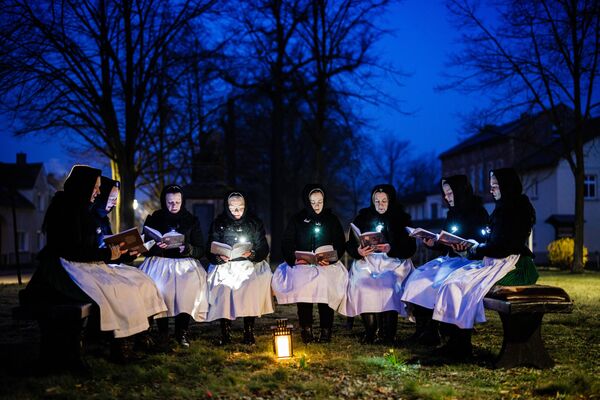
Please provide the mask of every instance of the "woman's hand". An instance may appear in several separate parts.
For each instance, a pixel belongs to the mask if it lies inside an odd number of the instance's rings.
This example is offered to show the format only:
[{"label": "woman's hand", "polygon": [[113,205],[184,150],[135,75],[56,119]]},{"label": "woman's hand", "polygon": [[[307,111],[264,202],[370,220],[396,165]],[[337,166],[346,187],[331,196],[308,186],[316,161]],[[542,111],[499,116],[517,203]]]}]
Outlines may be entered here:
[{"label": "woman's hand", "polygon": [[330,265],[330,263],[328,259],[321,259],[323,260],[319,260],[318,263],[319,266],[325,266]]},{"label": "woman's hand", "polygon": [[229,262],[230,258],[226,256],[222,255],[219,255],[219,257],[222,261],[227,262]]},{"label": "woman's hand", "polygon": [[296,259],[295,261],[295,265],[306,265],[309,263],[305,260],[301,259]]},{"label": "woman's hand", "polygon": [[160,242],[156,243],[157,246],[162,249],[167,249],[168,245],[168,244],[163,242]]},{"label": "woman's hand", "polygon": [[360,256],[364,258],[375,251],[375,248],[372,246],[366,246],[364,247],[358,247],[358,249],[357,249]]},{"label": "woman's hand", "polygon": [[456,253],[460,253],[464,252],[468,250],[470,246],[468,246],[464,244],[451,244],[451,246],[450,246]]},{"label": "woman's hand", "polygon": [[122,242],[118,245],[109,245],[109,248],[111,252],[111,256],[110,261],[115,260],[121,257],[121,255],[125,254],[128,250],[121,250],[122,246],[125,246],[125,242]]},{"label": "woman's hand", "polygon": [[185,245],[181,245],[180,247],[179,245],[179,252],[182,253],[185,251],[186,247]]},{"label": "woman's hand", "polygon": [[140,253],[140,252],[136,250],[132,250],[128,252],[129,256],[133,256],[137,257]]},{"label": "woman's hand", "polygon": [[384,253],[388,253],[391,249],[391,247],[389,243],[384,243],[386,244],[378,244],[376,247],[377,251],[383,252]]},{"label": "woman's hand", "polygon": [[425,245],[429,247],[433,247],[435,243],[435,240],[433,239],[427,238],[423,238],[422,240]]},{"label": "woman's hand", "polygon": [[244,258],[249,258],[252,254],[252,252],[250,251],[248,251],[242,254],[243,259]]}]

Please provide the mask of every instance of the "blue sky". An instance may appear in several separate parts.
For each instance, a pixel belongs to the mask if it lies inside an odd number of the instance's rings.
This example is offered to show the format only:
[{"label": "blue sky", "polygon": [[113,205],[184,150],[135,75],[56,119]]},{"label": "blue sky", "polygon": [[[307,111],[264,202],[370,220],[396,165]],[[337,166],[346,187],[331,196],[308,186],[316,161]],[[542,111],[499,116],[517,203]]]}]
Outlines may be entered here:
[{"label": "blue sky", "polygon": [[[384,106],[376,107],[363,105],[362,111],[371,121],[370,128],[374,135],[397,135],[412,142],[414,154],[430,152],[438,153],[457,143],[457,138],[462,126],[461,114],[467,114],[483,100],[476,96],[465,96],[455,92],[436,92],[434,87],[442,82],[447,55],[457,48],[458,33],[452,28],[443,0],[406,0],[391,7],[383,22],[385,26],[393,31],[393,35],[386,37],[380,42],[378,51],[384,61],[395,67],[411,74],[400,81],[404,86],[400,87],[385,81],[379,83],[382,88],[401,101],[402,107],[405,111],[411,111],[409,116]],[[42,136],[28,136],[24,138],[13,138],[5,122],[1,122],[0,135],[2,143],[0,147],[0,162],[14,162],[16,152],[26,152],[29,162],[44,162],[48,171],[58,173],[68,170],[73,163],[86,161],[74,157],[65,150],[63,141]]]}]

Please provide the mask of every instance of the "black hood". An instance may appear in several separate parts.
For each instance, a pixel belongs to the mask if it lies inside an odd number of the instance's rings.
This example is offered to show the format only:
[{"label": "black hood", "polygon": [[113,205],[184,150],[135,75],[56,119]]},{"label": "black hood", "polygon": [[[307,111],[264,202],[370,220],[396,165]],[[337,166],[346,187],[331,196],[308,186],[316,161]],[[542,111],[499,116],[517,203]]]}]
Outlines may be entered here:
[{"label": "black hood", "polygon": [[74,203],[83,207],[87,206],[91,206],[90,200],[97,180],[101,175],[101,170],[85,165],[75,165],[72,168],[64,184],[64,192],[66,196],[74,202]]},{"label": "black hood", "polygon": [[500,201],[504,203],[513,202],[519,199],[523,190],[522,184],[516,170],[512,168],[501,168],[501,169],[490,170],[490,176],[492,175],[496,177],[499,187],[501,196]]},{"label": "black hood", "polygon": [[388,207],[385,213],[381,214],[384,215],[389,214],[393,212],[396,205],[396,191],[393,185],[387,184],[378,184],[372,189],[370,199],[370,210],[375,213],[379,214],[375,208],[374,201],[374,197],[375,193],[385,193],[388,198]]},{"label": "black hood", "polygon": [[472,199],[473,195],[473,189],[466,175],[454,175],[447,177],[443,177],[440,182],[440,186],[442,194],[442,197],[448,206],[451,207],[445,198],[445,195],[443,189],[443,184],[448,184],[452,190],[454,198],[454,206],[458,209],[462,209],[468,207]]},{"label": "black hood", "polygon": [[93,206],[93,209],[96,214],[101,217],[104,217],[112,211],[112,209],[107,211],[106,208],[108,200],[110,193],[114,187],[120,188],[120,182],[101,175],[101,184],[100,189],[101,193],[97,196]]},{"label": "black hood", "polygon": [[310,203],[310,198],[309,200],[310,195],[316,192],[320,191],[323,195],[323,209],[321,215],[325,210],[326,198],[327,200],[326,194],[322,185],[318,184],[307,184],[303,189],[302,194],[302,198],[305,208],[309,215],[313,216],[313,217],[317,216]]},{"label": "black hood", "polygon": [[179,212],[180,212],[185,209],[185,195],[184,195],[182,187],[178,185],[172,184],[165,186],[162,191],[160,196],[160,200],[161,208],[166,211],[168,212],[166,201],[166,194],[180,193],[182,198],[182,204]]},{"label": "black hood", "polygon": [[[230,220],[237,221],[243,221],[248,214],[248,207],[249,209],[248,199],[246,195],[243,191],[237,190],[231,190],[225,194],[224,199],[223,210],[223,214],[227,216]],[[244,205],[245,207],[242,216],[239,220],[235,218],[229,209],[229,205],[228,202],[231,197],[242,197],[244,200]]]}]

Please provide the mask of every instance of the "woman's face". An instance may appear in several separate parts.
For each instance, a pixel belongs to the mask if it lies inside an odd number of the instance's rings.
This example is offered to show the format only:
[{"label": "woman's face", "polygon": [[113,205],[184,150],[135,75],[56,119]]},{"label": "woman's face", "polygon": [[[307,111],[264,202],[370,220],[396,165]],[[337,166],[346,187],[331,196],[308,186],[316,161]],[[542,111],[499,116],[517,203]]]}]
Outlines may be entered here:
[{"label": "woman's face", "polygon": [[497,178],[493,175],[491,175],[490,180],[490,191],[495,201],[500,200],[501,196],[500,187]]},{"label": "woman's face", "polygon": [[119,189],[115,186],[113,186],[109,195],[106,206],[106,211],[111,211],[112,208],[116,205],[119,193]]},{"label": "woman's face", "polygon": [[179,212],[181,208],[182,202],[182,194],[180,193],[168,193],[165,198],[166,205],[169,212],[175,214]]},{"label": "woman's face", "polygon": [[321,211],[322,213],[324,200],[323,193],[316,191],[309,196],[310,205],[316,214],[320,214]]},{"label": "woman's face", "polygon": [[228,201],[228,207],[230,212],[236,220],[238,220],[243,216],[245,209],[245,201],[243,197],[231,197]]},{"label": "woman's face", "polygon": [[101,181],[100,177],[98,177],[95,184],[90,200],[91,203],[93,203],[98,195],[100,194],[100,189]]},{"label": "woman's face", "polygon": [[373,199],[373,203],[376,210],[379,214],[382,214],[386,212],[388,208],[389,204],[388,197],[386,193],[382,192],[378,192],[374,194]]},{"label": "woman's face", "polygon": [[444,195],[445,200],[447,201],[450,207],[454,207],[455,205],[453,192],[449,184],[445,183],[442,186],[442,188]]}]

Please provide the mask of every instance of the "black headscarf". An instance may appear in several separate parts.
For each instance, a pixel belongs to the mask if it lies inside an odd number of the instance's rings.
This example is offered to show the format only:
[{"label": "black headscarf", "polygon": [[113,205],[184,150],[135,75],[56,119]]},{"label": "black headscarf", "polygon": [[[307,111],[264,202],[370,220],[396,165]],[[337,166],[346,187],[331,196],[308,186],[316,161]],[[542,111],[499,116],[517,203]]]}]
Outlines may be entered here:
[{"label": "black headscarf", "polygon": [[458,209],[463,209],[467,208],[472,204],[474,195],[472,187],[468,180],[466,175],[454,175],[447,177],[443,177],[440,182],[440,186],[442,194],[442,197],[448,206],[451,207],[446,200],[444,191],[443,190],[443,185],[445,184],[449,185],[452,190],[454,201],[454,207]]},{"label": "black headscarf", "polygon": [[522,194],[523,188],[519,177],[515,169],[511,168],[501,168],[501,169],[490,170],[490,176],[495,176],[498,182],[500,189],[501,197],[499,201],[503,203],[515,202]]},{"label": "black headscarf", "polygon": [[90,199],[98,177],[101,176],[101,170],[85,165],[75,165],[72,168],[64,184],[64,192],[67,197],[77,205],[81,205],[83,207],[91,207]]},{"label": "black headscarf", "polygon": [[388,200],[388,207],[385,213],[381,214],[384,215],[390,214],[393,212],[396,205],[396,190],[392,185],[388,184],[378,184],[372,189],[371,194],[370,210],[376,214],[379,214],[376,209],[374,203],[374,195],[377,193],[386,193]]},{"label": "black headscarf", "polygon": [[318,184],[307,184],[303,189],[302,193],[302,197],[305,208],[308,213],[308,215],[315,218],[318,214],[315,212],[310,203],[310,195],[316,192],[321,192],[323,195],[323,209],[321,213],[325,210],[326,195],[322,185]]},{"label": "black headscarf", "polygon": [[110,194],[113,188],[116,187],[120,190],[120,182],[101,175],[101,182],[100,191],[101,193],[97,196],[93,206],[93,210],[98,216],[103,217],[107,216],[112,210],[112,208],[107,211],[106,208]]},{"label": "black headscarf", "polygon": [[[224,197],[224,204],[223,213],[230,219],[236,221],[243,221],[248,214],[248,203],[247,198],[244,192],[237,190],[233,190],[226,193]],[[241,197],[244,201],[244,211],[240,219],[236,219],[233,215],[229,209],[229,205],[228,202],[231,197]]]},{"label": "black headscarf", "polygon": [[[179,226],[179,223],[182,218],[186,218],[189,213],[185,207],[185,196],[182,187],[174,184],[171,184],[164,187],[160,195],[161,211],[158,215],[162,214],[162,218],[164,218],[164,222],[169,226],[173,228]],[[167,194],[175,194],[177,193],[181,193],[182,203],[180,208],[177,213],[172,213],[168,210],[166,202],[166,198]],[[161,227],[154,227],[159,229]]]}]

